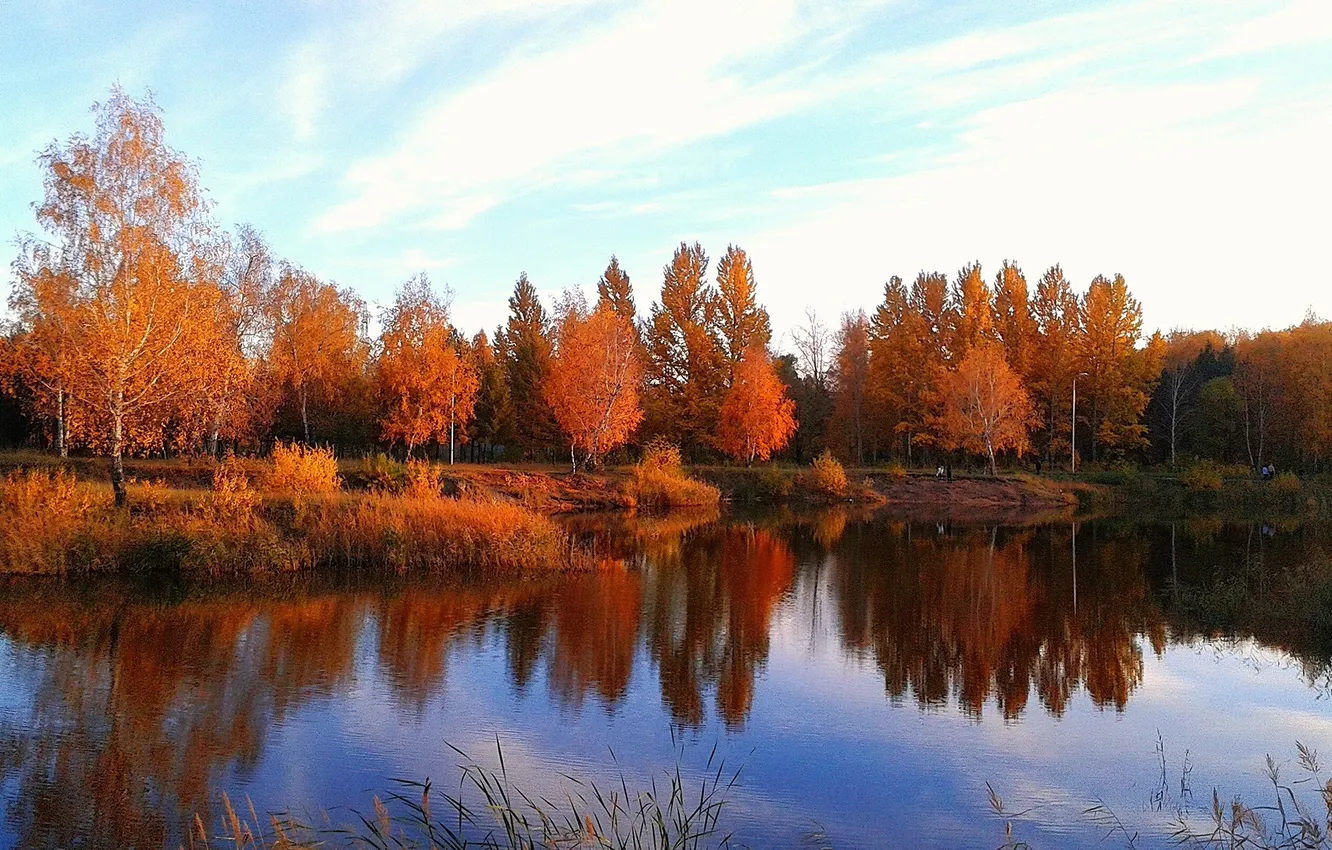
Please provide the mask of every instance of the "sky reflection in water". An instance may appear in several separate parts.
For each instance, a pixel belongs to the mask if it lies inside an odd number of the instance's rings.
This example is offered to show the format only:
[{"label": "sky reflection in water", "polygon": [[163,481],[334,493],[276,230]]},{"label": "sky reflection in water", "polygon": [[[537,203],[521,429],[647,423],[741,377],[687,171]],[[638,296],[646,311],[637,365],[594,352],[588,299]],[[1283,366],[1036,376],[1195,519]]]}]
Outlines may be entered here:
[{"label": "sky reflection in water", "polygon": [[[611,748],[631,782],[661,774],[683,740],[686,765],[699,766],[714,743],[744,773],[733,811],[740,837],[755,847],[790,846],[821,827],[835,846],[995,846],[1003,826],[986,808],[987,780],[1014,809],[1033,809],[1016,827],[1039,847],[1082,847],[1103,833],[1080,813],[1099,797],[1138,828],[1162,828],[1180,804],[1186,750],[1190,785],[1201,808],[1218,782],[1227,795],[1261,790],[1263,754],[1293,760],[1295,739],[1332,753],[1324,657],[1298,634],[1199,635],[1178,599],[1227,575],[1253,582],[1325,552],[1327,529],[1307,526],[1264,534],[1260,526],[1084,524],[1077,529],[1076,604],[1071,526],[1028,527],[914,525],[831,510],[817,514],[579,518],[570,523],[592,545],[625,563],[599,575],[457,586],[363,578],[320,587],[292,578],[257,588],[8,583],[0,600],[0,789],[6,809],[0,841],[11,846],[174,846],[194,811],[213,812],[219,792],[251,796],[260,809],[366,806],[389,777],[454,779],[451,745],[490,758],[498,734],[511,771],[533,790],[557,790],[559,773],[608,778]],[[1165,788],[1156,747],[1158,730],[1165,748]],[[1162,832],[1138,845],[1165,844]]]}]

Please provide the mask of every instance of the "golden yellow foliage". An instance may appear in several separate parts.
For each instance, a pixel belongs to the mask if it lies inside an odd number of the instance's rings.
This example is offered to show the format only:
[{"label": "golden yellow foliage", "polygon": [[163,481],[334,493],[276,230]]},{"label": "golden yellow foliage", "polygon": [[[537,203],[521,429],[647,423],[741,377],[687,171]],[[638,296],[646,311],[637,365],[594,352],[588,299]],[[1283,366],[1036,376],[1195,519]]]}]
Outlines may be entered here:
[{"label": "golden yellow foliage", "polygon": [[300,497],[337,491],[342,484],[337,471],[337,462],[331,449],[305,446],[297,443],[286,444],[278,443],[274,448],[272,456],[272,467],[267,476],[267,486],[275,491]]},{"label": "golden yellow foliage", "polygon": [[840,498],[846,495],[848,487],[848,481],[844,468],[832,455],[830,451],[826,450],[813,461],[808,476],[809,487],[815,492],[828,497]]}]

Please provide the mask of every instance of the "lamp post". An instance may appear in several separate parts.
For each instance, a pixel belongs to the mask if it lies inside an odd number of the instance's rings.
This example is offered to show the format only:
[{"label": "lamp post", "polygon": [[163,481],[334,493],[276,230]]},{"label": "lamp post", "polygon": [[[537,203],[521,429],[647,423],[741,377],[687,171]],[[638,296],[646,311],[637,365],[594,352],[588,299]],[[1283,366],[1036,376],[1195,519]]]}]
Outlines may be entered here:
[{"label": "lamp post", "polygon": [[1076,475],[1076,464],[1077,460],[1076,447],[1076,418],[1077,396],[1077,378],[1089,375],[1085,372],[1081,372],[1074,375],[1072,385],[1072,413],[1070,445],[1071,463],[1071,472]]}]

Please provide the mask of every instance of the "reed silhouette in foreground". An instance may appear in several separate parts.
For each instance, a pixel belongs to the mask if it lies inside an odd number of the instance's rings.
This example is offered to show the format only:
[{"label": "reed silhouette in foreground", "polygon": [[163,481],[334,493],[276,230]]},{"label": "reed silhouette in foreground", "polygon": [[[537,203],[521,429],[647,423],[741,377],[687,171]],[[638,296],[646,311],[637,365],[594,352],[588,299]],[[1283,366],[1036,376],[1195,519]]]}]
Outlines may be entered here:
[{"label": "reed silhouette in foreground", "polygon": [[501,743],[496,739],[497,768],[484,765],[450,744],[461,760],[456,794],[445,792],[430,781],[395,780],[390,792],[373,798],[370,812],[351,811],[349,825],[312,827],[286,813],[260,818],[250,800],[240,815],[225,794],[219,822],[211,828],[197,815],[189,836],[190,849],[229,846],[246,850],[287,850],[328,845],[330,841],[354,848],[430,848],[434,850],[544,850],[591,847],[619,850],[703,850],[732,847],[732,838],[722,822],[729,795],[739,781],[740,770],[730,771],[713,746],[696,786],[685,775],[683,750],[661,780],[632,791],[617,763],[618,783],[604,786],[567,776],[562,800],[523,792],[509,775]]}]

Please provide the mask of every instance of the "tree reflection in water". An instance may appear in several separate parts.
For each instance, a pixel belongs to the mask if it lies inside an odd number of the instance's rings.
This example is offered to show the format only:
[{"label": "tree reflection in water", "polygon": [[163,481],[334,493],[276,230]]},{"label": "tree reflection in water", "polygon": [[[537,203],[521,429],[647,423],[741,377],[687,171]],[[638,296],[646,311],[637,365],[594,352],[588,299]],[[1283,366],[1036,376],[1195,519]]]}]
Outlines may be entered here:
[{"label": "tree reflection in water", "polygon": [[[496,647],[513,692],[532,698],[531,683],[545,679],[550,704],[577,710],[590,701],[615,714],[634,688],[659,687],[663,721],[688,727],[738,729],[749,721],[775,629],[808,629],[802,616],[780,617],[800,586],[817,584],[831,605],[826,618],[843,653],[872,661],[882,673],[889,700],[933,711],[952,704],[979,720],[989,704],[1007,721],[1023,716],[1034,694],[1043,711],[1062,716],[1079,691],[1100,709],[1123,710],[1142,681],[1144,647],[1163,652],[1168,633],[1191,640],[1217,631],[1221,608],[1196,603],[1214,588],[1254,596],[1325,550],[1321,533],[1287,530],[1278,544],[1268,532],[1206,523],[1177,529],[1102,522],[1078,527],[1075,577],[1073,528],[1066,524],[1025,528],[915,525],[832,510],[808,515],[777,513],[723,520],[717,513],[571,519],[570,527],[610,560],[600,573],[481,584],[439,579],[402,583],[366,578],[333,586],[288,579],[285,587],[195,588],[157,592],[105,580],[94,585],[11,582],[0,600],[0,630],[15,677],[7,686],[16,707],[0,730],[0,780],[6,789],[7,821],[21,846],[167,846],[179,841],[193,811],[208,817],[224,783],[242,781],[262,764],[272,730],[314,703],[345,699],[362,658],[399,711],[419,714],[447,695],[448,662],[473,663],[472,647]],[[1304,660],[1311,680],[1326,673],[1298,632],[1266,635]],[[1242,563],[1219,573],[1215,563]]]}]

